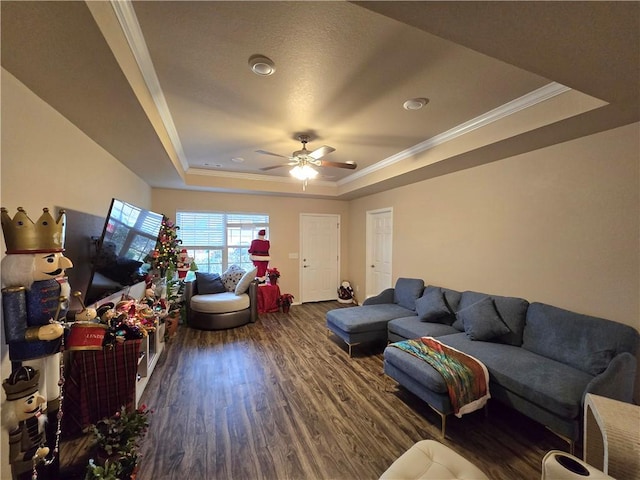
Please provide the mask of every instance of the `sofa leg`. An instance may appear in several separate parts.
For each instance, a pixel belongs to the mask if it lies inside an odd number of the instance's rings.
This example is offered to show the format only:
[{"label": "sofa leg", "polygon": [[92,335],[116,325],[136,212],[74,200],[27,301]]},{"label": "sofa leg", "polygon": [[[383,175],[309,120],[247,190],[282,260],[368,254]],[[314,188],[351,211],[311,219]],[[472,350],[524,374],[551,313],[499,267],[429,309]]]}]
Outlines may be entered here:
[{"label": "sofa leg", "polygon": [[447,415],[441,412],[432,406],[430,405],[428,406],[441,417],[441,439],[445,440],[446,424],[446,419]]}]

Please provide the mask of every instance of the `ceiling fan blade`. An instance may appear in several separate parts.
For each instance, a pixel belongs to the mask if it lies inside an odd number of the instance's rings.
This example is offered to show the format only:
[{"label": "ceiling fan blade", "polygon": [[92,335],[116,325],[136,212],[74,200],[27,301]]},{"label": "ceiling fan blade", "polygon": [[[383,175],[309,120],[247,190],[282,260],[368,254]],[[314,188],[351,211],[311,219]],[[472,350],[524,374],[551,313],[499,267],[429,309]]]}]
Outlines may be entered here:
[{"label": "ceiling fan blade", "polygon": [[345,163],[326,161],[321,161],[319,166],[326,167],[336,167],[341,168],[352,169],[352,170],[357,168],[357,164],[355,163]]},{"label": "ceiling fan blade", "polygon": [[326,155],[336,150],[335,149],[335,148],[328,146],[324,145],[324,146],[318,148],[313,151],[309,154],[309,156],[317,160]]},{"label": "ceiling fan blade", "polygon": [[259,170],[266,171],[271,170],[277,168],[292,166],[297,164],[298,162],[291,161],[293,162],[291,162],[286,163],[277,165],[266,167],[259,168],[261,169]]},{"label": "ceiling fan blade", "polygon": [[256,153],[264,154],[274,156],[285,158],[289,158],[290,157],[286,156],[271,152],[262,150],[256,150]]}]

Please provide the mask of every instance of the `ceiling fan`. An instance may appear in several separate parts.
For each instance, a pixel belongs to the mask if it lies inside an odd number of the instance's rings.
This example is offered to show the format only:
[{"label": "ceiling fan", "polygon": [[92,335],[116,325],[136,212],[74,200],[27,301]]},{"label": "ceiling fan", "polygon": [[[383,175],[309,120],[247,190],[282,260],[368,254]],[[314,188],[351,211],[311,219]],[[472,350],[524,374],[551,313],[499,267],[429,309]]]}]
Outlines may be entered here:
[{"label": "ceiling fan", "polygon": [[[257,150],[258,153],[280,157],[288,158],[289,162],[262,168],[259,170],[266,171],[282,167],[291,166],[295,167],[291,171],[292,175],[303,180],[315,177],[318,172],[312,167],[333,167],[351,169],[356,169],[358,165],[354,162],[348,162],[344,163],[321,160],[324,156],[334,151],[335,148],[324,145],[312,151],[306,150],[306,145],[310,139],[309,135],[302,134],[297,137],[302,144],[302,149],[294,151],[290,157],[262,150]],[[303,171],[310,174],[303,178],[296,175],[296,173],[300,173]]]}]

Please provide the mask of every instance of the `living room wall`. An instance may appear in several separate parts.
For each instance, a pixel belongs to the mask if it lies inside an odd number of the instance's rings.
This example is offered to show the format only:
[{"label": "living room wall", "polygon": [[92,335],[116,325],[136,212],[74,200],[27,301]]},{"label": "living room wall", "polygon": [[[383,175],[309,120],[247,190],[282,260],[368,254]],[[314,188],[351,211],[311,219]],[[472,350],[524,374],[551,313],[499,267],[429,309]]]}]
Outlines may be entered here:
[{"label": "living room wall", "polygon": [[[399,277],[422,277],[426,283],[461,290],[472,290],[500,295],[517,296],[620,322],[640,329],[640,125],[636,123],[481,166],[354,200],[349,207],[349,271],[355,285],[365,292],[366,270],[364,245],[366,241],[366,211],[393,206],[393,283]],[[640,365],[639,361],[635,399],[640,402]]]},{"label": "living room wall", "polygon": [[365,291],[365,223],[366,211],[393,206],[393,281],[399,277],[419,277],[428,283],[460,290],[473,290],[501,295],[512,295],[614,320],[640,328],[640,217],[640,123],[612,130],[355,200],[350,203],[349,272],[361,291]]},{"label": "living room wall", "polygon": [[300,254],[300,214],[332,214],[340,216],[341,230],[340,242],[342,250],[341,261],[339,266],[341,278],[348,276],[347,260],[348,236],[349,225],[348,202],[344,201],[286,197],[282,196],[262,196],[243,194],[231,194],[167,189],[153,189],[152,198],[152,209],[175,219],[176,211],[180,210],[255,213],[265,214],[269,215],[270,221],[268,236],[271,245],[270,254],[271,260],[269,266],[278,268],[282,275],[278,281],[281,291],[293,294],[297,303],[300,298],[300,264],[298,258],[290,258],[291,254]]},{"label": "living room wall", "polygon": [[[32,219],[36,220],[42,212],[42,207],[63,207],[94,215],[106,217],[113,196],[143,207],[151,207],[151,188],[144,182],[6,71],[1,69],[1,109],[2,129],[1,140],[2,148],[0,197],[2,206],[7,208],[13,217],[18,206],[24,207]],[[0,436],[0,478],[12,478],[8,461],[8,440],[6,431],[3,427]],[[4,337],[4,329],[0,329],[1,379],[7,378],[10,372],[10,363]],[[3,236],[0,240],[0,255],[4,256],[5,248]]]}]

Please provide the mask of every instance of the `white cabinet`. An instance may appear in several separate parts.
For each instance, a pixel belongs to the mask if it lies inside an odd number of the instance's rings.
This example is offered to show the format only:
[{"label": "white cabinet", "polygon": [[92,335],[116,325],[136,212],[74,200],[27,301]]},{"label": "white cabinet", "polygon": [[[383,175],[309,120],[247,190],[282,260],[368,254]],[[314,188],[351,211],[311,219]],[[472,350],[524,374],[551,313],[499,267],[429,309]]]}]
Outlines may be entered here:
[{"label": "white cabinet", "polygon": [[150,332],[147,337],[142,339],[140,347],[140,355],[138,365],[136,383],[135,399],[136,409],[139,405],[140,399],[154,370],[160,356],[165,346],[164,342],[165,324],[160,323],[155,332]]}]

